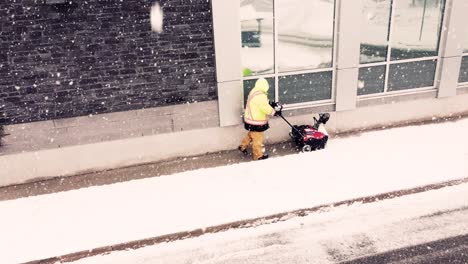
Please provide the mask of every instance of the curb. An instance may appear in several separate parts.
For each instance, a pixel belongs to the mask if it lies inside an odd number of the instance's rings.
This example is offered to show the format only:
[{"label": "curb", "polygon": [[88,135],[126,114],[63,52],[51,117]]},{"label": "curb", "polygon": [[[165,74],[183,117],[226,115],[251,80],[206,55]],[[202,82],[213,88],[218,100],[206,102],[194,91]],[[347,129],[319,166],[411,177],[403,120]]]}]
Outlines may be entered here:
[{"label": "curb", "polygon": [[201,228],[189,231],[185,231],[144,239],[138,240],[86,250],[54,257],[26,262],[23,264],[54,264],[71,262],[86,258],[103,254],[108,254],[115,251],[133,250],[158,244],[199,237],[206,234],[211,234],[226,231],[232,229],[248,228],[285,221],[295,217],[304,217],[316,212],[329,210],[335,207],[357,203],[370,203],[382,200],[386,200],[413,194],[421,193],[426,191],[442,189],[443,188],[468,183],[468,177],[460,179],[426,185],[414,188],[384,193],[372,196],[361,197],[323,205],[281,213],[271,215],[263,217],[242,220],[205,228]]}]

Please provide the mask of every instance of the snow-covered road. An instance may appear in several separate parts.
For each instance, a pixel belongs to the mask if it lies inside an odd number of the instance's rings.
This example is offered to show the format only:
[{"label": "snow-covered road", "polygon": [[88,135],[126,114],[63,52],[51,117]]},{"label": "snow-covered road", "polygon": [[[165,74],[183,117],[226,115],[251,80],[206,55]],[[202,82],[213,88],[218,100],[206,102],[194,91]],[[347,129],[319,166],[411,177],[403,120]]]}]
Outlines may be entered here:
[{"label": "snow-covered road", "polygon": [[[461,185],[392,199],[369,204],[357,204],[330,209],[301,218],[296,218],[283,222],[253,228],[234,230],[181,241],[161,244],[137,250],[114,252],[108,255],[92,257],[75,262],[72,264],[146,264],[161,263],[182,264],[186,263],[209,264],[229,264],[242,263],[246,264],[267,263],[273,264],[338,263],[390,251],[455,237],[468,235],[468,184]],[[439,248],[427,246],[420,252],[413,252],[400,256],[390,255],[381,257],[381,262],[371,262],[359,261],[355,263],[386,263],[385,257],[393,259],[394,263],[409,263],[406,258],[422,255],[417,263],[437,263],[423,258],[432,254],[440,256]],[[468,264],[468,252],[462,257],[458,251],[455,263],[463,263],[463,258]],[[444,252],[450,252],[450,248],[464,247],[456,244],[444,248]],[[464,239],[465,247],[468,247],[467,239]]]}]

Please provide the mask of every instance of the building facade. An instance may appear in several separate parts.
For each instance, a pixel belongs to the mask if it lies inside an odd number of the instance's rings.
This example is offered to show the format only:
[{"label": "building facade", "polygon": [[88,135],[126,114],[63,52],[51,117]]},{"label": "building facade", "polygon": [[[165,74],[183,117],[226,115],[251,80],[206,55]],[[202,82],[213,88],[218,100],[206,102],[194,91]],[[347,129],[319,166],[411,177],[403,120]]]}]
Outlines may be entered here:
[{"label": "building facade", "polygon": [[12,124],[59,119],[78,116],[124,111],[216,99],[216,91],[211,6],[208,1],[161,1],[165,13],[163,33],[152,32],[149,21],[149,12],[151,1],[128,0],[124,1],[77,0],[71,1],[24,0],[18,1],[7,0],[0,3],[1,20],[0,73],[1,115],[0,124]]},{"label": "building facade", "polygon": [[[439,98],[463,93],[460,89],[466,86],[466,54],[468,47],[468,29],[464,26],[467,22],[465,16],[468,7],[466,1],[424,0],[368,0],[348,1],[344,0],[330,1],[315,0],[305,1],[240,1],[240,8],[235,2],[228,7],[222,3],[215,12],[231,12],[236,7],[239,11],[238,16],[230,20],[232,30],[241,22],[241,28],[236,31],[229,41],[236,42],[241,39],[241,47],[231,46],[232,58],[217,58],[218,82],[226,83],[242,81],[244,98],[247,90],[258,77],[265,77],[274,88],[269,98],[285,103],[289,109],[307,108],[322,105],[333,106],[333,111],[348,111],[373,100],[393,97],[406,99],[432,91]],[[226,20],[226,15],[220,15],[220,19]],[[215,21],[215,34],[217,23],[229,23]],[[226,123],[235,123],[234,118]],[[221,36],[225,30],[219,30]],[[232,87],[239,85],[232,83]]]},{"label": "building facade", "polygon": [[[311,114],[326,111],[332,114],[328,130],[337,133],[468,114],[468,2],[464,0],[305,0],[158,0],[164,15],[162,33],[151,32],[149,11],[155,1],[128,0],[122,1],[82,0],[8,0],[0,3],[0,122],[9,134],[0,153],[0,164],[32,164],[23,170],[13,165],[3,173],[8,176],[0,186],[21,182],[34,178],[73,174],[85,171],[123,166],[181,156],[235,148],[243,132],[241,117],[247,92],[259,77],[266,78],[270,84],[269,98],[285,105],[285,113],[293,122],[310,123]],[[267,137],[268,142],[287,140],[287,125],[274,118]],[[53,156],[70,165],[66,169],[43,165],[44,161]],[[91,148],[102,159],[88,158]],[[18,153],[35,153],[20,158]],[[79,159],[79,164],[68,160]]]}]

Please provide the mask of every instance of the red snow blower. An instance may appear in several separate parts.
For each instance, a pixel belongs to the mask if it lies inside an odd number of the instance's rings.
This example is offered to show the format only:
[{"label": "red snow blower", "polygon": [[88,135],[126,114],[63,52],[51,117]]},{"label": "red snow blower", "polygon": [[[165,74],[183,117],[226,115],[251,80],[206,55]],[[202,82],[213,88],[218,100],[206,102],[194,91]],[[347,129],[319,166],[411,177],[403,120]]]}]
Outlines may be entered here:
[{"label": "red snow blower", "polygon": [[276,103],[280,113],[279,115],[291,128],[289,135],[299,149],[303,152],[308,152],[317,150],[324,149],[327,143],[328,139],[328,134],[324,126],[328,121],[330,117],[330,113],[319,113],[319,118],[313,117],[314,121],[314,125],[293,125],[281,114],[283,107],[281,104]]}]

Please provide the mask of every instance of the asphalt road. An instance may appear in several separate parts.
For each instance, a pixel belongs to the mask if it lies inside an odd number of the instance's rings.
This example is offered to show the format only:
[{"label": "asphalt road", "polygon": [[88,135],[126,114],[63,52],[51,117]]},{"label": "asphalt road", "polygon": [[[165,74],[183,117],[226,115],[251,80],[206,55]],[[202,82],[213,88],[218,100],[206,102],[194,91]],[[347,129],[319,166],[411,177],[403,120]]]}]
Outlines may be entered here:
[{"label": "asphalt road", "polygon": [[351,261],[341,262],[344,264],[378,264],[382,263],[405,264],[421,264],[425,263],[444,264],[464,264],[468,263],[468,235],[462,235],[449,238],[409,247],[402,248],[381,254],[361,258]]}]

